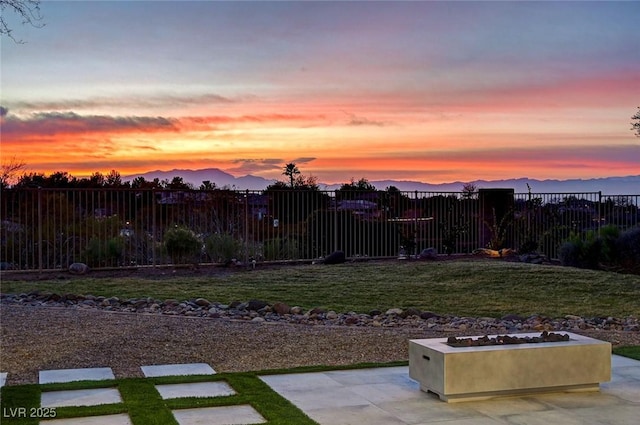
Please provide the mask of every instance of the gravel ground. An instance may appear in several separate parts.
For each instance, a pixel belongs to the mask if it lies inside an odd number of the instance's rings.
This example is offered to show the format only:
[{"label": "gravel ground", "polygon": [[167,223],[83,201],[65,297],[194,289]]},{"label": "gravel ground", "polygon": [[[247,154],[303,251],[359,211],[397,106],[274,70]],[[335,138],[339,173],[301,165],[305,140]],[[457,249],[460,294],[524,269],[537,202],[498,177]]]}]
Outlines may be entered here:
[{"label": "gravel ground", "polygon": [[111,367],[117,377],[142,377],[139,366],[158,364],[206,362],[219,372],[259,370],[310,365],[344,365],[365,362],[384,362],[408,359],[407,338],[444,336],[443,332],[430,335],[415,329],[384,329],[276,324],[260,324],[227,320],[104,312],[96,310],[73,310],[61,308],[40,308],[6,305],[2,304],[2,338],[0,369],[9,373],[7,384],[37,383],[38,370],[95,367]]},{"label": "gravel ground", "polygon": [[[347,365],[365,362],[387,362],[408,359],[408,339],[441,337],[453,335],[462,336],[464,332],[429,331],[415,328],[387,328],[259,323],[221,319],[179,317],[73,309],[21,306],[2,304],[0,312],[1,327],[0,370],[9,373],[7,385],[37,383],[39,370],[96,367],[111,367],[118,378],[143,376],[138,366],[175,363],[209,363],[217,372],[228,372],[286,368],[311,365]],[[591,330],[575,332],[611,342],[615,345],[640,345],[640,332],[606,331]]]}]

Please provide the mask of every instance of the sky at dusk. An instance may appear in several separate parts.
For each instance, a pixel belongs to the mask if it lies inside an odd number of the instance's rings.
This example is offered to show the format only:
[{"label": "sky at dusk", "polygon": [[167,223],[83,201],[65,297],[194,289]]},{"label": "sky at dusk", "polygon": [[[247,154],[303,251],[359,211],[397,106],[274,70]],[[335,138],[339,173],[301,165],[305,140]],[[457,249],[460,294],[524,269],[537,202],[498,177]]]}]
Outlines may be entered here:
[{"label": "sky at dusk", "polygon": [[433,183],[526,177],[544,180],[640,175],[640,140],[631,130],[631,117],[640,105],[640,2],[298,2],[44,1],[41,6],[44,28],[23,27],[16,16],[5,15],[22,45],[3,37],[1,43],[1,152],[3,162],[13,157],[26,163],[28,172],[67,171],[78,178],[114,169],[124,175],[154,170],[218,168],[237,176],[249,174],[281,180],[284,164],[294,161],[304,175],[314,175],[323,183],[347,182],[352,178],[415,180]]}]

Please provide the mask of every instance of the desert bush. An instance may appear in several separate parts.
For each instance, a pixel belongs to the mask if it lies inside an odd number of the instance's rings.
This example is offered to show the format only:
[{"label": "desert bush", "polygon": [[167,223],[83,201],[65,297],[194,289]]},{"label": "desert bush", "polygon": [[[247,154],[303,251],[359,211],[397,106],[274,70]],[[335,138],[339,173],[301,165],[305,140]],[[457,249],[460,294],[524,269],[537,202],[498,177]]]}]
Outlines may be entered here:
[{"label": "desert bush", "polygon": [[606,225],[601,228],[599,234],[599,239],[601,240],[600,263],[608,265],[612,265],[618,262],[619,251],[616,247],[616,242],[620,236],[620,229],[614,225]]},{"label": "desert bush", "polygon": [[493,224],[485,220],[484,223],[490,231],[491,235],[487,248],[497,250],[504,248],[506,242],[509,229],[513,224],[514,216],[514,211],[510,208],[499,221],[494,207],[493,212]]},{"label": "desert bush", "polygon": [[558,253],[561,265],[571,267],[581,267],[581,260],[583,248],[583,242],[579,239],[572,238],[564,242],[561,245]]},{"label": "desert bush", "polygon": [[95,267],[116,266],[120,264],[124,249],[124,239],[121,237],[114,237],[107,240],[102,240],[96,237],[92,237],[88,242],[87,246],[84,253],[84,261],[91,267]]},{"label": "desert bush", "polygon": [[241,242],[235,239],[232,235],[224,233],[217,233],[207,237],[205,240],[205,247],[207,253],[213,262],[220,262],[224,263],[234,259],[238,259],[242,257],[242,246]]},{"label": "desert bush", "polygon": [[562,265],[593,269],[601,269],[631,273],[640,273],[640,226],[621,233],[618,227],[612,225],[608,225],[601,228],[599,232],[589,230],[584,237],[574,234],[560,246],[559,256]]},{"label": "desert bush", "polygon": [[602,250],[602,241],[593,231],[589,231],[584,239],[578,234],[574,234],[566,241],[561,246],[559,252],[559,258],[562,265],[566,266],[593,269],[598,269]]},{"label": "desert bush", "polygon": [[520,254],[527,254],[537,252],[537,251],[539,247],[539,243],[535,240],[531,238],[532,239],[526,239],[520,246],[518,250],[519,255]]},{"label": "desert bush", "polygon": [[626,272],[640,274],[640,226],[622,232],[615,242],[615,247],[617,254],[617,264],[620,266],[621,270]]},{"label": "desert bush", "polygon": [[275,238],[264,242],[264,260],[293,260],[299,258],[299,250],[297,241],[289,238]]},{"label": "desert bush", "polygon": [[165,232],[163,240],[164,249],[171,258],[174,264],[183,264],[193,262],[197,262],[198,257],[202,249],[202,241],[198,238],[194,232],[187,228],[177,226]]}]

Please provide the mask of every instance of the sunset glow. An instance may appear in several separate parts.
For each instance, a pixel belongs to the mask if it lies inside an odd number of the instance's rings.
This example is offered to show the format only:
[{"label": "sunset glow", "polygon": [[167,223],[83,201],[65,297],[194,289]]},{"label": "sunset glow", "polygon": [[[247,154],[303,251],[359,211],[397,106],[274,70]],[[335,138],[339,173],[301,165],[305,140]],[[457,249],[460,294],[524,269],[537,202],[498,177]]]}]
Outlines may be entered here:
[{"label": "sunset glow", "polygon": [[1,159],[15,158],[26,163],[28,172],[66,171],[78,177],[114,169],[125,175],[155,170],[219,168],[236,176],[250,174],[280,180],[284,164],[294,161],[305,175],[312,175],[325,183],[341,183],[353,178],[414,180],[434,183],[526,177],[542,179],[592,178],[640,174],[640,140],[632,133],[630,121],[640,102],[640,34],[637,29],[639,2],[76,2],[55,1],[41,4],[46,26],[42,28],[23,27],[17,17],[6,16],[24,45],[2,38]]}]

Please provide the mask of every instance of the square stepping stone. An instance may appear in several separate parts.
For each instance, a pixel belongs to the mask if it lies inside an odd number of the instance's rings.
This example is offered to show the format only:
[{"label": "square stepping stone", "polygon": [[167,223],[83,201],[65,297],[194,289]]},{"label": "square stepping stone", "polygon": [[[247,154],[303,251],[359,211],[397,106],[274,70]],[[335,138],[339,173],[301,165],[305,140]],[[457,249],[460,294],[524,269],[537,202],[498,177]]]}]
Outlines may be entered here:
[{"label": "square stepping stone", "polygon": [[169,384],[165,385],[156,385],[156,388],[163,399],[168,399],[186,397],[217,397],[233,395],[237,393],[225,382],[204,382],[200,383]]},{"label": "square stepping stone", "polygon": [[192,363],[190,364],[173,364],[161,365],[141,366],[141,369],[145,377],[178,376],[189,375],[209,375],[217,373],[207,363]]},{"label": "square stepping stone", "polygon": [[79,369],[70,369],[44,370],[39,372],[39,384],[56,383],[62,383],[87,380],[110,380],[115,378],[111,368],[83,368]]},{"label": "square stepping stone", "polygon": [[40,425],[133,425],[127,414],[117,414],[113,415],[108,415],[85,417],[75,418],[57,419],[42,421],[41,420]]},{"label": "square stepping stone", "polygon": [[3,372],[1,373],[0,374],[0,388],[5,385],[7,378],[8,374],[7,372]]},{"label": "square stepping stone", "polygon": [[266,423],[266,421],[251,405],[239,405],[237,406],[213,407],[175,410],[172,412],[179,425],[245,425]]},{"label": "square stepping stone", "polygon": [[99,389],[85,389],[77,390],[57,391],[43,392],[41,395],[41,407],[57,407],[80,406],[91,406],[105,404],[121,403],[122,401],[120,394],[116,388],[101,388]]}]

